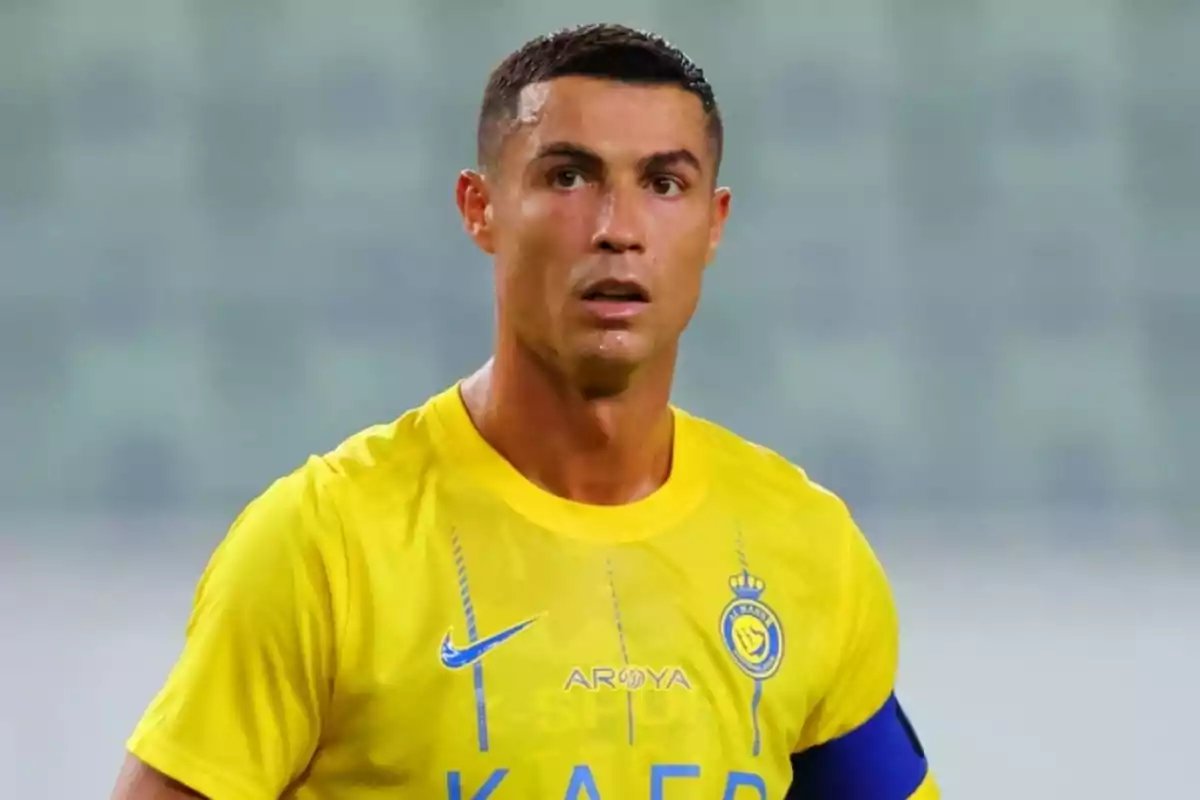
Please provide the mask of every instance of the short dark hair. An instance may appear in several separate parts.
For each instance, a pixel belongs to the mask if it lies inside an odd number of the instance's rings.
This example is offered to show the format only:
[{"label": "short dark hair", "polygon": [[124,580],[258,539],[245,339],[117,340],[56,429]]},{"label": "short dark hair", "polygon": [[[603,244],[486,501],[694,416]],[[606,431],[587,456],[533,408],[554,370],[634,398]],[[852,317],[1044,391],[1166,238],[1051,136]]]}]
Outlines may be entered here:
[{"label": "short dark hair", "polygon": [[520,94],[529,85],[567,76],[585,76],[630,83],[674,85],[696,96],[704,108],[718,167],[723,149],[723,123],[714,93],[701,68],[678,48],[656,34],[614,24],[591,24],[561,30],[532,39],[504,59],[491,73],[484,93],[477,129],[477,157],[482,167],[493,160],[516,112]]}]

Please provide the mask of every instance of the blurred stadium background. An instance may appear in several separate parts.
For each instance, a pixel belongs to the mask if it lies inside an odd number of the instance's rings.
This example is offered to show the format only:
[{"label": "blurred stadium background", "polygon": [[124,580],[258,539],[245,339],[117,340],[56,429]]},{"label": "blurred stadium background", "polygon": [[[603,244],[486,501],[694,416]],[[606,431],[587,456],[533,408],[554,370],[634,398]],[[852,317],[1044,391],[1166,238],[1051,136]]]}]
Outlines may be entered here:
[{"label": "blurred stadium background", "polygon": [[601,7],[574,0],[1,0],[0,22],[0,576],[0,796],[35,800],[107,796],[126,736],[177,652],[192,589],[206,556],[240,506],[276,476],[369,423],[389,419],[466,372],[487,355],[491,321],[489,267],[461,235],[453,208],[453,177],[473,156],[474,116],[488,69],[530,35],[597,17],[659,29],[699,60],[713,80],[728,123],[726,179],[735,189],[734,217],[682,364],[677,401],[782,451],[848,499],[892,572],[905,626],[902,687],[951,798],[1195,797],[1200,616],[1200,3],[1172,0],[623,0]]}]

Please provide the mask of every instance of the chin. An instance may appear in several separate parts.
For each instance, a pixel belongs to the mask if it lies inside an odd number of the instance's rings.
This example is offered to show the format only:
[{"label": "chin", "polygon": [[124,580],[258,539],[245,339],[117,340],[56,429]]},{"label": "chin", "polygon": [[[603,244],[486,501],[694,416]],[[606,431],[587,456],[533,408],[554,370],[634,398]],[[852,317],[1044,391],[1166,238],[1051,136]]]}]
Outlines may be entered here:
[{"label": "chin", "polygon": [[623,365],[608,363],[601,364],[589,363],[578,365],[572,379],[572,384],[575,390],[588,400],[600,400],[617,397],[623,394],[631,384],[634,370]]},{"label": "chin", "polygon": [[634,374],[648,360],[642,348],[616,347],[593,347],[577,351],[572,361],[573,382],[584,390],[590,397],[599,398],[620,394],[627,388]]}]

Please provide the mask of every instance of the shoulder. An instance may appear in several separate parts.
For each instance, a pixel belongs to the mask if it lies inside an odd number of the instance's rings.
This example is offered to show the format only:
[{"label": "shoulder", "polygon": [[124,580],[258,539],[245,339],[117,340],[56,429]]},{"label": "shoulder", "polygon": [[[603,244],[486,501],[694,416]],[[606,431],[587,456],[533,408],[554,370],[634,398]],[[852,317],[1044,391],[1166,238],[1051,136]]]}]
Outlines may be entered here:
[{"label": "shoulder", "polygon": [[316,495],[334,504],[363,502],[364,498],[376,497],[383,502],[394,502],[405,487],[410,487],[432,468],[439,457],[435,403],[440,395],[419,406],[407,410],[390,422],[374,424],[351,435],[327,452],[310,457],[294,476],[309,485]]},{"label": "shoulder", "polygon": [[326,552],[343,544],[347,529],[352,529],[356,520],[405,506],[415,495],[437,457],[430,417],[430,403],[406,411],[390,422],[372,425],[353,434],[328,451],[311,455],[301,464],[272,483],[245,508],[235,526],[235,530],[248,519],[272,521],[276,527],[287,528],[298,546],[314,546]]},{"label": "shoulder", "polygon": [[710,471],[720,486],[743,501],[783,515],[803,517],[841,526],[850,521],[850,513],[845,502],[836,494],[813,480],[803,468],[766,446],[753,442],[714,422],[683,412],[679,412],[697,446],[697,455],[705,460]]},{"label": "shoulder", "polygon": [[309,459],[304,468],[325,493],[337,495],[359,491],[373,491],[388,486],[394,486],[422,473],[436,458],[435,438],[431,421],[432,409],[430,402],[408,410],[390,422],[372,425],[350,436],[329,451]]}]

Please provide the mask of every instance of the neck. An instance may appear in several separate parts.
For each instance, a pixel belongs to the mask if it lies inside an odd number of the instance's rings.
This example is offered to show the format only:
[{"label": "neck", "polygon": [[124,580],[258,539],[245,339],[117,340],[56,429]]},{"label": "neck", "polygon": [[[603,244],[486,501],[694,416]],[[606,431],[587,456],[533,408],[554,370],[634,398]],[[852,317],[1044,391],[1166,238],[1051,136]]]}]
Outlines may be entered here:
[{"label": "neck", "polygon": [[551,493],[579,502],[603,505],[627,504],[650,495],[666,481],[671,469],[673,422],[669,400],[675,357],[671,352],[662,364],[648,365],[620,394],[600,399],[592,398],[525,347],[515,344],[498,346],[495,357],[462,383],[461,393],[468,412],[483,438],[528,479]]}]

